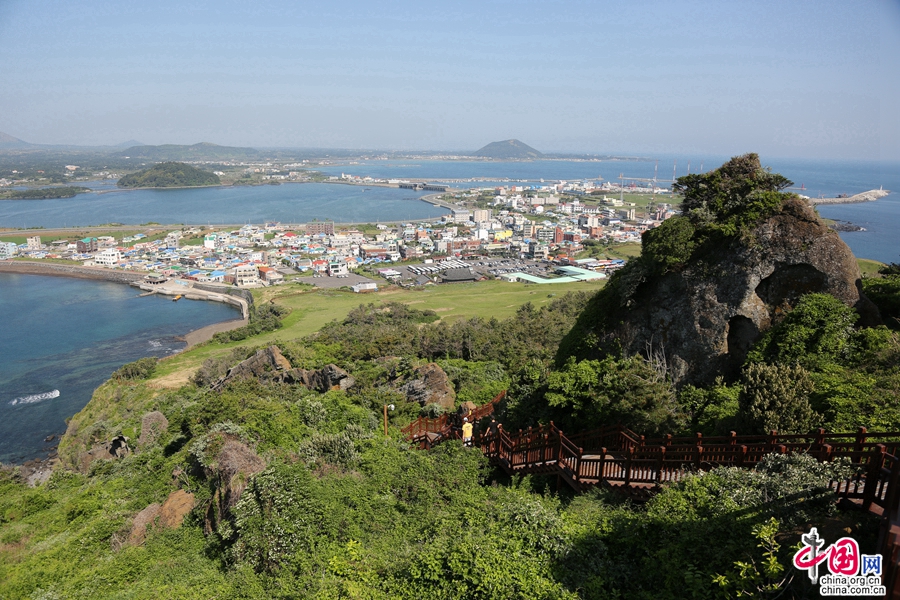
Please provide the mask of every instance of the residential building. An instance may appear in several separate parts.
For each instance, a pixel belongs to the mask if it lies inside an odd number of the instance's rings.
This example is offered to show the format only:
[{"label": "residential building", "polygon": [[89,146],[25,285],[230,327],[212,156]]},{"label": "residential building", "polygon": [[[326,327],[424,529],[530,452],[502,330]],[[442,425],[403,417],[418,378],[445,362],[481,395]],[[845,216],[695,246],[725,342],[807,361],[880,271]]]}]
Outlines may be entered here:
[{"label": "residential building", "polygon": [[327,271],[328,275],[331,276],[344,275],[348,274],[348,270],[346,261],[342,260],[334,260],[328,262]]},{"label": "residential building", "polygon": [[26,241],[27,243],[27,250],[41,250],[42,246],[41,237],[39,236],[34,236],[32,237],[27,237]]},{"label": "residential building", "polygon": [[283,283],[284,279],[283,275],[273,268],[264,266],[258,268],[258,271],[262,280],[271,285]]},{"label": "residential building", "polygon": [[97,253],[94,257],[94,262],[98,265],[108,267],[115,267],[122,259],[121,253],[116,248],[109,248]]},{"label": "residential building", "polygon": [[475,209],[472,213],[472,220],[476,223],[489,222],[492,218],[492,210],[488,209]]},{"label": "residential building", "polygon": [[84,238],[76,242],[76,248],[77,252],[82,253],[96,252],[98,249],[98,242],[97,238],[93,237],[87,237],[89,238]]},{"label": "residential building", "polygon": [[255,285],[259,283],[259,273],[257,265],[241,265],[234,268],[234,272],[235,284],[239,287],[251,285]]},{"label": "residential building", "polygon": [[5,259],[11,258],[17,254],[18,248],[16,244],[11,242],[0,242],[0,260]]},{"label": "residential building", "polygon": [[314,221],[306,224],[306,235],[310,236],[322,234],[332,236],[334,235],[334,221],[323,221],[325,222]]}]

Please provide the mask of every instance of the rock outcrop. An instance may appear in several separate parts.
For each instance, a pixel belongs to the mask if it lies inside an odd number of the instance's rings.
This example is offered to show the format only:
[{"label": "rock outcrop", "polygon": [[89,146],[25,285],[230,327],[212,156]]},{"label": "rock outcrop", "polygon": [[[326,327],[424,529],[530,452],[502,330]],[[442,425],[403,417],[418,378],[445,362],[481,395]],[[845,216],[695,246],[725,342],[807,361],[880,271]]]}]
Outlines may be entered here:
[{"label": "rock outcrop", "polygon": [[229,382],[236,379],[258,378],[269,377],[274,374],[284,372],[292,368],[290,362],[283,356],[278,347],[273,345],[267,348],[259,350],[252,356],[229,369],[225,376],[211,386],[217,390],[221,389]]},{"label": "rock outcrop", "polygon": [[151,504],[141,511],[134,517],[128,539],[128,543],[132,545],[139,545],[144,542],[149,528],[153,527],[170,529],[180,527],[185,516],[193,509],[195,502],[193,494],[182,490],[176,490],[169,495],[162,505],[155,503]]},{"label": "rock outcrop", "polygon": [[453,409],[455,402],[455,391],[452,383],[447,375],[440,366],[435,363],[429,363],[415,369],[413,373],[414,378],[399,388],[400,392],[405,394],[408,400],[417,402],[423,406],[429,404],[436,404],[446,409]]},{"label": "rock outcrop", "polygon": [[245,444],[227,435],[223,435],[223,444],[214,459],[206,470],[207,478],[214,482],[215,491],[206,512],[205,527],[207,533],[214,531],[220,521],[231,518],[231,509],[236,505],[248,483],[251,476],[264,470],[267,465],[264,460]]},{"label": "rock outcrop", "polygon": [[880,320],[876,307],[861,293],[860,273],[854,255],[836,233],[824,225],[810,206],[796,196],[785,194],[780,206],[767,217],[761,218],[742,234],[719,238],[722,245],[704,248],[699,257],[695,251],[687,261],[656,275],[640,262],[628,266],[594,298],[561,345],[558,363],[572,355],[582,360],[620,351],[654,357],[678,383],[709,384],[719,375],[735,377],[753,343],[795,306],[801,295],[817,292],[830,294],[860,312],[860,324],[877,324]]},{"label": "rock outcrop", "polygon": [[311,389],[323,392],[336,389],[345,390],[354,385],[355,379],[344,370],[333,364],[329,364],[320,369],[316,370],[292,369],[284,373],[280,380],[286,383],[294,383],[301,384]]},{"label": "rock outcrop", "polygon": [[143,416],[141,422],[141,432],[138,441],[138,448],[144,449],[149,447],[156,443],[160,436],[166,432],[169,423],[165,416],[160,411],[152,411]]},{"label": "rock outcrop", "polygon": [[229,382],[235,379],[250,378],[255,378],[266,381],[277,381],[292,384],[301,384],[311,389],[321,392],[337,389],[345,390],[354,385],[355,380],[348,372],[333,364],[329,364],[319,370],[309,370],[293,368],[288,360],[283,356],[278,347],[274,345],[258,351],[251,357],[230,368],[226,375],[213,384],[213,389],[220,390]]}]

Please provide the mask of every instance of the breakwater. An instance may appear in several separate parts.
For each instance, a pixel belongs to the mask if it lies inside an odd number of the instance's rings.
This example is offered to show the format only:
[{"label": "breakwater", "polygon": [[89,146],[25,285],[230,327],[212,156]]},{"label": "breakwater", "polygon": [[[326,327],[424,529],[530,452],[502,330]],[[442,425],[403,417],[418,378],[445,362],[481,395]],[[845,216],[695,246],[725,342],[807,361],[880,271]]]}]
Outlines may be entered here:
[{"label": "breakwater", "polygon": [[114,270],[101,267],[87,267],[79,265],[69,265],[39,262],[6,260],[0,262],[0,272],[71,277],[75,278],[100,280],[118,283],[129,283],[143,279],[146,273],[141,272]]},{"label": "breakwater", "polygon": [[438,194],[433,194],[424,196],[419,199],[423,201],[436,206],[450,210],[456,210],[461,207],[451,204],[447,203],[438,198],[444,194],[440,193]]},{"label": "breakwater", "polygon": [[877,190],[872,190],[851,196],[845,197],[819,198],[810,198],[809,202],[814,205],[827,204],[850,204],[855,203],[870,202],[886,196],[890,194],[890,190],[879,189]]},{"label": "breakwater", "polygon": [[[190,300],[202,300],[226,303],[241,309],[243,320],[247,320],[249,316],[249,311],[252,301],[252,297],[248,292],[224,286],[220,287],[183,280],[168,280],[163,283],[150,283],[142,279],[129,282],[133,286],[145,292],[183,298]],[[243,293],[251,297],[249,301],[241,294],[231,294],[232,290]]]}]

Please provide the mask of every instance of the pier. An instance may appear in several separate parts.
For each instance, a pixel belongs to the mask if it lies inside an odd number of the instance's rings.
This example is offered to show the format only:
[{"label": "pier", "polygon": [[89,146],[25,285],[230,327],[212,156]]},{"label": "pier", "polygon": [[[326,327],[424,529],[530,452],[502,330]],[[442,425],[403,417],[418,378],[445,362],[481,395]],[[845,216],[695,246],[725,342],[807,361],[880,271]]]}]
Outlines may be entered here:
[{"label": "pier", "polygon": [[828,204],[842,204],[859,203],[873,201],[886,196],[890,194],[890,190],[879,189],[873,190],[847,197],[823,198],[810,198],[809,201],[811,205]]},{"label": "pier", "polygon": [[136,280],[129,284],[145,292],[141,296],[156,294],[176,297],[180,296],[190,300],[203,300],[227,303],[240,308],[244,320],[249,318],[249,302],[244,298],[229,293],[229,287],[222,287],[220,291],[211,291],[209,284],[204,284],[205,290],[195,286],[194,282],[185,280],[167,280],[161,283],[151,283],[145,280]]}]

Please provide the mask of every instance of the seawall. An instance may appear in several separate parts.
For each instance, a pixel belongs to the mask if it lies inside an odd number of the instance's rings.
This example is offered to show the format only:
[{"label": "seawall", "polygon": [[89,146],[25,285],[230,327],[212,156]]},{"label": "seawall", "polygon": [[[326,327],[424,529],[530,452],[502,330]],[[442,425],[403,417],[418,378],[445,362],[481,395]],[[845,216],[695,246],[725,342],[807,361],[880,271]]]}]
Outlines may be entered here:
[{"label": "seawall", "polygon": [[[240,309],[242,313],[242,319],[246,321],[249,317],[249,313],[252,302],[252,295],[245,291],[226,286],[216,286],[201,284],[195,282],[180,280],[170,280],[160,284],[153,284],[143,281],[130,281],[130,285],[150,294],[158,294],[176,297],[182,297],[189,300],[201,300],[221,302],[234,306]],[[249,296],[249,300],[244,296]]]},{"label": "seawall", "polygon": [[33,262],[5,260],[0,262],[0,272],[70,277],[100,280],[126,284],[143,279],[145,272],[124,271],[108,269],[101,267],[88,267],[77,265],[67,265],[55,263]]}]

